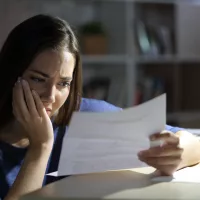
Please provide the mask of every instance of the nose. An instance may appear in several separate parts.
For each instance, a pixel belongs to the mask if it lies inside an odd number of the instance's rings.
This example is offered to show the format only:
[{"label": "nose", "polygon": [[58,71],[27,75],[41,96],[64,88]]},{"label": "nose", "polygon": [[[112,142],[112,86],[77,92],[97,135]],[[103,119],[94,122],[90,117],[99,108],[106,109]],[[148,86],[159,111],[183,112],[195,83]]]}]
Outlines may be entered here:
[{"label": "nose", "polygon": [[41,98],[42,102],[47,103],[54,103],[55,101],[56,87],[54,86],[46,86],[44,89],[44,91],[41,96]]}]

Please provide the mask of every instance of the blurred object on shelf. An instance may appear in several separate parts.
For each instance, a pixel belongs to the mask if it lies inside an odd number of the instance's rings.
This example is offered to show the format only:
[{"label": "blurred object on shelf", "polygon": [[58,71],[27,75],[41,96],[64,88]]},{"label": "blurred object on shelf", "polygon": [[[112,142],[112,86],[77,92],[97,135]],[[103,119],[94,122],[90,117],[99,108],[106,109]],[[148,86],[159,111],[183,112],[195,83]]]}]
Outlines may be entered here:
[{"label": "blurred object on shelf", "polygon": [[140,53],[146,55],[148,55],[149,54],[151,50],[151,46],[147,31],[146,25],[140,20],[137,20],[135,26],[136,36],[136,40],[138,47]]},{"label": "blurred object on shelf", "polygon": [[109,93],[107,101],[116,105],[117,106],[124,108],[125,106],[125,98],[124,98],[126,95],[126,84],[123,76],[113,76],[115,77],[111,77],[110,82],[109,90],[108,94]]},{"label": "blurred object on shelf", "polygon": [[171,32],[169,28],[165,26],[159,26],[157,30],[158,36],[162,45],[162,49],[161,53],[164,54],[169,55],[173,54],[172,40],[172,36]]},{"label": "blurred object on shelf", "polygon": [[79,30],[81,47],[82,53],[86,55],[102,55],[107,54],[107,48],[108,44],[106,31],[105,30],[101,22],[96,21],[92,21],[82,25]]},{"label": "blurred object on shelf", "polygon": [[[180,126],[178,127],[188,128],[199,129],[200,127],[200,111],[189,111],[185,112],[181,111],[182,112],[178,112],[168,113],[167,116],[167,123],[171,125]],[[195,130],[194,133],[196,132]]]},{"label": "blurred object on shelf", "polygon": [[108,96],[108,94],[110,83],[110,79],[105,77],[93,77],[88,83],[84,85],[83,90],[83,95],[85,98],[89,98],[103,100],[107,100]]},{"label": "blurred object on shelf", "polygon": [[175,29],[175,17],[176,7],[174,3],[165,4],[157,2],[145,2],[141,3],[138,1],[135,5],[135,10],[136,14],[134,26],[134,30],[136,38],[136,44],[138,47],[138,52],[142,55],[150,56],[155,57],[161,55],[171,55],[175,53],[175,37],[174,33]]},{"label": "blurred object on shelf", "polygon": [[146,25],[145,23],[140,20],[139,19],[136,23],[135,29],[136,33],[136,41],[139,51],[140,54],[145,55],[151,56],[166,55],[170,55],[173,53],[172,44],[172,39],[171,32],[169,28],[165,26],[161,26],[149,25],[151,24]]},{"label": "blurred object on shelf", "polygon": [[142,85],[141,84],[137,84],[136,87],[136,92],[134,101],[133,105],[135,105],[133,106],[141,104],[143,102],[143,98]]},{"label": "blurred object on shelf", "polygon": [[164,93],[165,93],[165,83],[163,79],[156,77],[146,77],[146,80],[143,86],[143,102],[144,102],[151,99],[156,97]]},{"label": "blurred object on shelf", "polygon": [[148,77],[147,76],[144,80],[143,85],[143,101],[146,101],[151,99],[152,95],[152,90],[154,89],[152,89],[154,85],[153,80],[152,78]]},{"label": "blurred object on shelf", "polygon": [[165,81],[163,79],[156,77],[144,77],[137,85],[135,98],[134,103],[134,105],[137,105],[147,101],[162,94],[166,92],[165,85]]}]

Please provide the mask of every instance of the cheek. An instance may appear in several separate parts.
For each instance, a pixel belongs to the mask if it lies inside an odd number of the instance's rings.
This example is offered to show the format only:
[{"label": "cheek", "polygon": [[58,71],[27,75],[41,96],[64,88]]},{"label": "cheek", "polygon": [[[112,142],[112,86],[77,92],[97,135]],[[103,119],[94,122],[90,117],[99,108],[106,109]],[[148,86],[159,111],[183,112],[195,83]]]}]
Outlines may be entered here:
[{"label": "cheek", "polygon": [[38,84],[35,84],[31,81],[27,82],[29,83],[30,89],[34,90],[39,94],[41,91],[40,87],[38,87]]},{"label": "cheek", "polygon": [[56,107],[59,108],[62,106],[67,99],[69,95],[70,90],[69,89],[65,89],[67,90],[62,91],[57,95],[55,103],[56,103]]},{"label": "cheek", "polygon": [[62,100],[63,101],[65,102],[67,99],[69,95],[70,90],[68,90],[70,89],[66,90],[66,92],[62,94],[62,98],[61,96]]},{"label": "cheek", "polygon": [[29,78],[25,77],[21,77],[23,78],[27,81],[31,90],[35,90],[39,95],[42,91],[42,88],[45,86],[41,87],[40,84],[38,84],[33,81]]}]

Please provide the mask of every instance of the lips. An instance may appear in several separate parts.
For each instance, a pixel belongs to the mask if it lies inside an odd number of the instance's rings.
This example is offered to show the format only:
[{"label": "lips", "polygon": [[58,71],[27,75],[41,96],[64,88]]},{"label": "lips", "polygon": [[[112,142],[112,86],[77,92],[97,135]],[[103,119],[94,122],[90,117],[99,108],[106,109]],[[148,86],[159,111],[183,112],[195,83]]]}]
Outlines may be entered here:
[{"label": "lips", "polygon": [[50,108],[46,108],[44,109],[48,112],[51,112],[53,110]]}]

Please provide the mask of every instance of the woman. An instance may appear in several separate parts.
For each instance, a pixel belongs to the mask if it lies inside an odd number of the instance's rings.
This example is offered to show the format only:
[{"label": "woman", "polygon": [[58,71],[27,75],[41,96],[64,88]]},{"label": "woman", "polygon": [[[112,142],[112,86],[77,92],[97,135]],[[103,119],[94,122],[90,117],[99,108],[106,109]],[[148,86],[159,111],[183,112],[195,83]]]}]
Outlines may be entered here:
[{"label": "woman", "polygon": [[[2,71],[2,76],[0,80],[0,112],[2,115],[0,122],[0,198],[11,199],[17,199],[22,195],[37,189],[48,183],[55,181],[46,176],[46,174],[57,170],[61,147],[62,139],[70,120],[73,111],[88,111],[92,112],[117,111],[121,109],[102,101],[85,99],[81,99],[82,78],[80,58],[77,41],[69,25],[63,20],[49,16],[43,15],[38,15],[27,20],[20,24],[12,30],[4,44],[0,53],[0,64]],[[193,136],[185,131],[168,126],[165,129],[176,133],[153,134],[150,139],[153,140],[161,139],[165,141],[165,146],[152,148],[138,153],[139,159],[156,168],[161,172],[167,174],[171,174],[178,169],[190,165],[198,163],[200,158],[200,145],[198,140]]]}]

